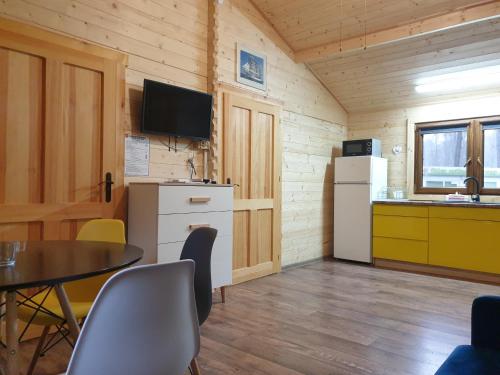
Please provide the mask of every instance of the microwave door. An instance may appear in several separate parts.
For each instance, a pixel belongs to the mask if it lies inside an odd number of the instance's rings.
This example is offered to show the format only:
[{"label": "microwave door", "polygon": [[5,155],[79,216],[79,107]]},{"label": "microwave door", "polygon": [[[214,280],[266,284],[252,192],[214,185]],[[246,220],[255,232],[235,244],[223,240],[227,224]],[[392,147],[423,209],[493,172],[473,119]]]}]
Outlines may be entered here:
[{"label": "microwave door", "polygon": [[343,151],[344,155],[350,155],[354,156],[359,155],[364,155],[364,149],[363,144],[359,143],[347,143],[346,145],[345,143],[344,149]]}]

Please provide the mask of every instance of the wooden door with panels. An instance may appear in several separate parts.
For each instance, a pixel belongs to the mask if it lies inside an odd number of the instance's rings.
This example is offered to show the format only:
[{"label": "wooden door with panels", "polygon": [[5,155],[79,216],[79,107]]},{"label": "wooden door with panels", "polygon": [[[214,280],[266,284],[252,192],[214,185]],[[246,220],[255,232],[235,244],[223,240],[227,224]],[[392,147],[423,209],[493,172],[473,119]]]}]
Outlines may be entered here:
[{"label": "wooden door with panels", "polygon": [[234,186],[233,264],[233,284],[279,272],[281,267],[281,142],[279,118],[280,107],[233,93],[224,92],[223,97],[224,114],[223,119],[223,173],[224,181],[230,181]]},{"label": "wooden door with panels", "polygon": [[123,188],[123,176],[120,115],[123,109],[125,55],[23,24],[0,18],[0,240],[74,239],[81,225],[89,219],[115,216]]}]

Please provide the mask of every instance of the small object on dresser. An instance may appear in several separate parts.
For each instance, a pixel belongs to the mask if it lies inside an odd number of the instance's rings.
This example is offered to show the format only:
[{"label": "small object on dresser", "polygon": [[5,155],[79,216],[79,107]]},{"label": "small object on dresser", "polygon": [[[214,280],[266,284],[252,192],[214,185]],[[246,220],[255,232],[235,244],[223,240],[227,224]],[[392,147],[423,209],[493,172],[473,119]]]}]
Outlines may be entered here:
[{"label": "small object on dresser", "polygon": [[187,183],[191,181],[188,179],[178,179],[173,178],[165,180],[165,183]]}]

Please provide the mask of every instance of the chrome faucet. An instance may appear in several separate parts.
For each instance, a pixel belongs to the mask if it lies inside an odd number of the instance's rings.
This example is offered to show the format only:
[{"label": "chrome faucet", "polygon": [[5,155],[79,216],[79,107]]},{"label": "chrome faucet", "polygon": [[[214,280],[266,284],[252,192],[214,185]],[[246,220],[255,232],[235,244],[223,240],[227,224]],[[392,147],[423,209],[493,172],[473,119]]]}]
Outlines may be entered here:
[{"label": "chrome faucet", "polygon": [[476,177],[470,176],[472,177],[466,177],[464,181],[464,183],[467,187],[467,183],[470,181],[473,181],[474,183],[474,187],[473,192],[471,195],[471,200],[474,202],[480,202],[480,194],[479,196],[480,185],[479,181]]}]

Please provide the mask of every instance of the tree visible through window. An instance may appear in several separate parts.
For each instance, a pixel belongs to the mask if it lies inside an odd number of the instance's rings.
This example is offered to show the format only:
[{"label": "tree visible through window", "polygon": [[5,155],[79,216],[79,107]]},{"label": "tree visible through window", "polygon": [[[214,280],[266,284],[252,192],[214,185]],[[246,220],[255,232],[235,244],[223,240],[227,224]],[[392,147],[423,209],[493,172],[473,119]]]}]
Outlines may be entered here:
[{"label": "tree visible through window", "polygon": [[423,187],[438,188],[451,188],[464,187],[463,181],[467,175],[466,165],[467,157],[467,127],[462,128],[440,129],[427,130],[422,132],[423,142]]},{"label": "tree visible through window", "polygon": [[481,194],[500,194],[500,118],[487,118],[475,120],[462,120],[446,122],[416,124],[415,151],[415,193],[444,194],[458,192],[465,193],[470,192],[470,188],[462,183],[467,176],[475,176],[481,182]]}]

